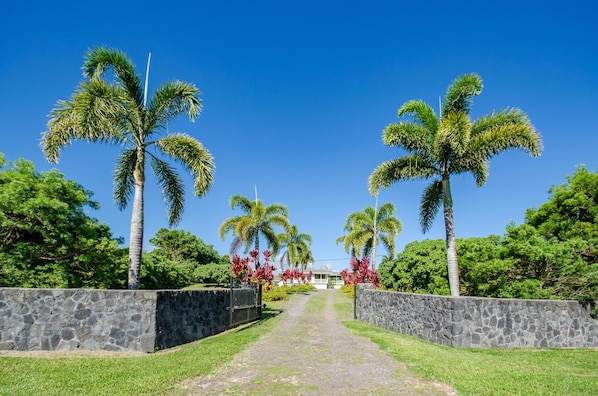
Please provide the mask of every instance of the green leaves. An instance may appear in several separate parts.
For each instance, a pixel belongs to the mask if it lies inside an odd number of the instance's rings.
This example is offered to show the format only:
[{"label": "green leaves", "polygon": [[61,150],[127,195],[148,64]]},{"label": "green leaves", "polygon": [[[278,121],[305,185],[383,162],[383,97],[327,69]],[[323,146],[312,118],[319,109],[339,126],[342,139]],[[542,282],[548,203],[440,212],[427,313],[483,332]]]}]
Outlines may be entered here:
[{"label": "green leaves", "polygon": [[213,175],[215,167],[212,156],[209,151],[205,149],[203,145],[192,137],[186,134],[180,133],[166,135],[156,143],[163,153],[169,156],[185,167],[194,177],[194,192],[195,196],[200,197],[206,194],[213,182]]},{"label": "green leaves", "polygon": [[391,257],[395,255],[395,239],[402,229],[400,221],[394,216],[395,208],[392,203],[388,202],[380,206],[378,210],[370,206],[365,207],[362,212],[355,212],[348,215],[344,229],[348,233],[336,239],[337,244],[342,242],[345,251],[353,256],[358,258],[367,256],[373,253],[375,246],[381,241]]},{"label": "green leaves", "polygon": [[[142,251],[143,211],[143,191],[145,179],[146,158],[151,156],[151,166],[166,200],[169,222],[172,226],[181,220],[184,194],[182,181],[174,168],[156,156],[158,153],[148,151],[151,146],[157,147],[162,153],[178,162],[194,176],[194,192],[197,197],[205,195],[213,181],[214,163],[211,155],[198,141],[185,134],[174,134],[152,141],[159,131],[165,129],[172,118],[187,113],[192,121],[201,113],[200,91],[192,84],[179,81],[165,83],[157,89],[146,108],[141,80],[131,60],[121,51],[105,47],[96,47],[86,53],[83,73],[87,80],[82,82],[68,101],[59,101],[51,113],[47,131],[42,133],[41,148],[49,161],[57,163],[61,149],[78,140],[124,145],[125,149],[119,158],[114,175],[114,200],[120,209],[126,208],[135,187],[139,190],[135,193],[134,212],[132,216],[130,260],[132,278],[137,277]],[[137,280],[131,279],[130,288],[137,288]]]},{"label": "green leaves", "polygon": [[234,237],[231,247],[231,253],[235,253],[237,249],[240,245],[244,245],[246,253],[254,248],[259,252],[259,237],[263,236],[272,252],[275,255],[279,249],[279,239],[272,226],[278,226],[282,228],[286,231],[290,230],[291,226],[288,220],[288,210],[284,205],[278,204],[272,204],[266,207],[261,200],[257,200],[253,201],[246,197],[239,195],[233,195],[230,200],[230,205],[232,209],[240,208],[245,214],[235,217],[227,218],[219,228],[219,236],[224,240],[227,233],[231,232]]},{"label": "green leaves", "polygon": [[458,76],[448,88],[442,106],[442,119],[452,113],[462,113],[469,114],[471,110],[471,106],[473,101],[473,97],[478,95],[482,92],[483,86],[481,77],[474,73],[471,73]]},{"label": "green leaves", "polygon": [[15,287],[124,287],[126,262],[123,258],[122,252],[107,226],[86,215],[88,208],[97,208],[97,203],[90,200],[92,193],[74,182],[64,179],[62,174],[56,171],[37,173],[32,163],[21,159],[12,164],[1,161],[0,173],[0,286]]}]

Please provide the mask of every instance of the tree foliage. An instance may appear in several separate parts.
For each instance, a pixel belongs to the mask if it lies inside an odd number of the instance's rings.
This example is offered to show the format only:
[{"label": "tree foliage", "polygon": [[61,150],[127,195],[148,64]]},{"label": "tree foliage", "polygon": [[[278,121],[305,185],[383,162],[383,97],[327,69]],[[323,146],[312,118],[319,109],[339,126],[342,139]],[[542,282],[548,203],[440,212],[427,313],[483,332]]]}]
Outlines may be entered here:
[{"label": "tree foliage", "polygon": [[278,233],[278,239],[283,252],[279,260],[282,270],[286,261],[289,269],[294,269],[300,266],[304,270],[309,262],[314,262],[310,248],[312,241],[311,235],[304,233],[299,233],[297,225],[292,225],[286,233]]},{"label": "tree foliage", "polygon": [[178,172],[167,160],[175,161],[194,177],[194,195],[201,198],[212,185],[214,165],[212,156],[199,141],[184,133],[168,133],[161,135],[167,128],[169,121],[180,115],[187,114],[192,122],[202,109],[199,89],[192,84],[180,81],[167,82],[159,86],[146,103],[147,95],[132,61],[121,50],[99,47],[88,51],[83,67],[84,80],[68,100],[60,100],[51,112],[47,131],[42,133],[41,147],[49,162],[57,163],[62,149],[76,140],[115,144],[124,147],[116,163],[114,175],[114,201],[120,209],[124,209],[132,199],[133,204],[131,222],[129,257],[128,287],[136,290],[139,286],[139,274],[142,257],[144,218],[143,199],[147,164],[151,168],[166,201],[169,225],[175,225],[181,220],[184,204],[184,188],[183,181]]},{"label": "tree foliage", "polygon": [[234,237],[231,247],[231,255],[235,254],[241,244],[244,246],[244,252],[247,253],[251,250],[260,251],[259,242],[261,236],[265,239],[268,247],[272,249],[272,252],[275,256],[280,248],[280,243],[274,227],[277,226],[282,228],[286,232],[290,232],[291,226],[288,219],[288,209],[283,204],[273,204],[265,206],[261,200],[251,200],[245,196],[237,195],[233,195],[230,200],[230,205],[232,209],[240,208],[244,214],[238,216],[227,218],[221,225],[219,229],[219,235],[223,241],[229,231]]},{"label": "tree foliage", "polygon": [[98,209],[98,204],[91,200],[92,193],[73,181],[67,180],[56,170],[37,173],[32,162],[20,159],[13,163],[4,160],[4,155],[0,155],[0,286],[11,287],[37,287],[60,288],[83,287],[106,288],[123,288],[126,281],[126,250],[118,247],[119,241],[113,237],[109,227],[86,214],[89,209]]},{"label": "tree foliage", "polygon": [[450,179],[453,175],[471,173],[479,187],[486,182],[490,157],[510,149],[520,148],[535,156],[539,155],[541,148],[541,139],[525,113],[518,109],[508,108],[486,115],[475,121],[470,120],[470,115],[473,98],[481,93],[483,87],[481,78],[475,72],[459,76],[447,89],[440,115],[436,114],[431,106],[420,100],[412,100],[404,103],[398,111],[400,122],[386,126],[382,138],[384,144],[390,147],[398,147],[408,152],[406,156],[383,162],[371,174],[368,181],[370,192],[375,195],[380,188],[387,188],[398,181],[411,179],[430,180],[422,195],[420,210],[420,220],[423,231],[428,231],[441,206],[443,207],[446,235],[446,247],[449,282],[452,296],[459,295],[459,279],[456,240],[454,229],[453,204]]},{"label": "tree foliage", "polygon": [[[230,263],[227,256],[221,256],[213,247],[188,231],[161,228],[149,242],[156,247],[152,251],[144,253],[143,260],[144,267],[141,273],[141,287],[146,289],[179,288],[195,283],[217,283],[222,284],[222,270],[223,266],[227,268],[227,278],[229,274]],[[210,266],[209,270],[200,268]]]},{"label": "tree foliage", "polygon": [[381,241],[391,258],[395,256],[395,239],[402,229],[399,219],[394,216],[395,206],[388,201],[377,209],[368,205],[362,212],[355,212],[347,216],[346,222],[344,230],[348,233],[336,239],[336,243],[343,243],[344,250],[353,257],[361,257],[372,256],[372,269],[375,269],[376,251],[377,244]]},{"label": "tree foliage", "polygon": [[[460,259],[460,289],[466,295],[489,297],[546,299],[550,298],[598,301],[598,173],[591,173],[584,167],[579,167],[572,176],[567,177],[567,183],[549,189],[549,200],[536,209],[528,209],[524,223],[519,225],[509,224],[503,237],[457,239],[457,249]],[[380,266],[379,272],[385,287],[401,291],[440,294],[447,294],[446,272],[442,266],[443,245],[441,240],[427,241],[409,243],[395,260],[385,260]]]}]

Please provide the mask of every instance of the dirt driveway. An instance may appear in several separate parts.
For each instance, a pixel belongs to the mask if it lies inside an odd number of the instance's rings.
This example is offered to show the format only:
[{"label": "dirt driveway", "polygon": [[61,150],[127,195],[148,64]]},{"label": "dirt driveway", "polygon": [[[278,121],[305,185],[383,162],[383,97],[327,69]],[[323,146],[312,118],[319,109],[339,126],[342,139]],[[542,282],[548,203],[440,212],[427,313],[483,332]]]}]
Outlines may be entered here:
[{"label": "dirt driveway", "polygon": [[295,295],[286,303],[276,328],[234,358],[232,362],[222,367],[213,375],[186,380],[177,387],[178,392],[189,395],[457,395],[448,385],[428,381],[414,375],[402,364],[394,360],[369,340],[352,334],[340,321],[334,308],[334,298],[345,298],[331,290]]}]

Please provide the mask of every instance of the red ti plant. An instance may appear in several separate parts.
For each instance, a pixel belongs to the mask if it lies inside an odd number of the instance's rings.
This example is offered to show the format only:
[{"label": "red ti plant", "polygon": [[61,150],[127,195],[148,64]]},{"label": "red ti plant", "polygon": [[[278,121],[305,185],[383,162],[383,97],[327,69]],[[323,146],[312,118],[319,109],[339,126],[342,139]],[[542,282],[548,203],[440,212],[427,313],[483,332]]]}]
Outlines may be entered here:
[{"label": "red ti plant", "polygon": [[351,260],[350,265],[353,272],[351,273],[348,269],[344,269],[340,274],[344,281],[348,285],[353,285],[363,283],[371,283],[378,287],[382,284],[379,277],[375,270],[372,270],[369,266],[369,257],[365,256],[361,261],[354,256]]},{"label": "red ti plant", "polygon": [[253,260],[256,264],[256,268],[254,272],[253,271],[252,281],[258,284],[262,284],[264,283],[269,286],[271,285],[274,278],[273,271],[277,270],[271,263],[271,252],[266,249],[263,253],[264,259],[265,261],[263,265],[260,265],[257,260],[257,257],[259,254],[257,250],[253,250],[250,254],[253,258]]},{"label": "red ti plant", "polygon": [[310,271],[306,274],[301,271],[302,270],[296,269],[288,269],[281,274],[281,280],[285,283],[290,280],[292,284],[295,280],[299,283],[308,284],[311,279],[312,275],[312,271]]},{"label": "red ti plant", "polygon": [[232,265],[231,267],[232,277],[244,283],[248,282],[249,279],[252,274],[252,270],[249,264],[250,260],[249,258],[241,258],[236,253],[231,260]]}]

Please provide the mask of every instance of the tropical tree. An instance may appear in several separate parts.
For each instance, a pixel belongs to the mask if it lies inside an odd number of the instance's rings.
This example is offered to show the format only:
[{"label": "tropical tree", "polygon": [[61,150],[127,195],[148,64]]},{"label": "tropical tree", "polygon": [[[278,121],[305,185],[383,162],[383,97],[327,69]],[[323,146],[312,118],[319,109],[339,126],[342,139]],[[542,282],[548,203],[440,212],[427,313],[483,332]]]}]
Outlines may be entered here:
[{"label": "tropical tree", "polygon": [[312,264],[315,263],[312,252],[310,249],[309,249],[301,253],[299,262],[303,271],[305,271],[310,263]]},{"label": "tropical tree", "polygon": [[126,249],[119,248],[120,238],[114,238],[108,226],[87,215],[90,209],[96,209],[100,206],[91,199],[92,193],[73,181],[67,180],[56,170],[38,173],[32,162],[21,159],[10,163],[0,152],[0,287],[23,287],[78,288],[82,287],[105,288],[124,288],[126,283]]},{"label": "tropical tree", "polygon": [[380,240],[392,258],[395,253],[395,242],[396,236],[402,231],[402,226],[399,220],[394,216],[395,208],[393,204],[389,202],[384,204],[377,211],[374,207],[368,206],[361,212],[355,212],[349,215],[346,220],[345,230],[347,234],[339,237],[336,241],[337,245],[342,242],[345,250],[349,254],[354,257],[360,258],[372,255],[371,266],[375,269],[376,248]]},{"label": "tropical tree", "polygon": [[[214,166],[212,157],[199,141],[184,133],[170,133],[160,136],[171,119],[186,113],[192,122],[201,112],[200,91],[192,84],[179,81],[168,82],[161,85],[147,103],[147,90],[142,87],[141,80],[131,60],[121,51],[103,47],[89,50],[85,58],[83,73],[86,80],[82,82],[69,100],[60,100],[50,114],[47,131],[42,134],[41,147],[47,159],[54,164],[58,162],[60,151],[75,140],[94,142],[106,142],[124,147],[117,161],[114,174],[114,199],[119,209],[124,209],[133,196],[133,203],[130,235],[128,289],[138,289],[143,246],[144,190],[147,159],[166,200],[170,226],[180,222],[183,211],[184,195],[183,181],[174,167],[161,158],[160,154],[182,165],[194,177],[194,194],[199,197],[205,194],[212,183]],[[113,79],[108,80],[108,71],[113,71]]]},{"label": "tropical tree", "polygon": [[287,262],[289,269],[295,268],[301,264],[303,269],[302,260],[306,260],[305,266],[307,266],[307,262],[312,261],[310,247],[312,240],[311,235],[304,233],[299,233],[298,229],[296,225],[292,225],[290,229],[285,233],[278,234],[278,239],[280,244],[284,251],[279,260],[282,268],[284,268],[284,263]]},{"label": "tropical tree", "polygon": [[486,115],[475,121],[470,121],[470,113],[473,97],[480,94],[483,87],[481,78],[476,74],[472,73],[459,76],[448,88],[439,118],[430,105],[420,100],[407,101],[398,111],[398,117],[412,117],[386,127],[383,132],[382,141],[386,146],[403,148],[409,153],[402,157],[381,163],[371,174],[368,181],[370,193],[376,195],[380,187],[387,188],[397,181],[412,179],[432,179],[431,184],[426,187],[421,200],[420,221],[424,233],[428,231],[441,205],[444,210],[449,284],[452,296],[459,296],[458,263],[454,230],[453,205],[450,182],[450,176],[468,172],[472,173],[478,187],[487,181],[489,159],[498,153],[514,148],[520,148],[537,157],[541,152],[541,139],[525,113],[519,109],[508,108]]},{"label": "tropical tree", "polygon": [[[233,210],[237,208],[241,209],[244,213],[243,215],[227,218],[222,224],[219,229],[219,237],[224,240],[229,230],[234,237],[231,247],[231,256],[236,253],[240,245],[244,245],[244,254],[254,249],[260,253],[259,240],[260,236],[264,237],[268,247],[274,255],[279,251],[280,245],[277,234],[273,227],[278,226],[288,232],[291,228],[288,218],[288,209],[283,204],[272,204],[266,207],[261,200],[257,199],[253,201],[244,196],[238,195],[233,195],[230,200],[230,205]],[[255,265],[259,265],[259,260],[257,260]]]}]

